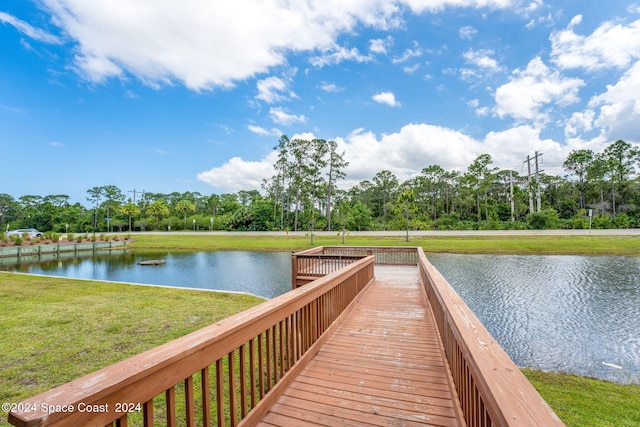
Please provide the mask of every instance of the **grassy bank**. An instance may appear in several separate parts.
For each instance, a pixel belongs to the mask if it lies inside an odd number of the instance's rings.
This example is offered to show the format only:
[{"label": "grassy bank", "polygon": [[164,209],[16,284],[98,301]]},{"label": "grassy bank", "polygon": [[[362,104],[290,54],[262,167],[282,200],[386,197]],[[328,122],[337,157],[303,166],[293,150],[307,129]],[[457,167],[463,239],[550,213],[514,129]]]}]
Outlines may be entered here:
[{"label": "grassy bank", "polygon": [[[421,246],[426,252],[439,253],[478,253],[501,254],[563,254],[586,255],[608,255],[631,256],[640,255],[640,236],[525,236],[519,235],[507,236],[426,236],[411,238],[406,242],[404,237],[347,236],[345,238],[345,245],[370,246]],[[339,234],[315,236],[313,246],[308,235],[247,235],[232,233],[222,235],[190,234],[167,234],[148,234],[134,235],[135,242],[132,247],[138,249],[231,250],[274,250],[285,251],[305,249],[315,246],[341,245],[342,239]]]},{"label": "grassy bank", "polygon": [[534,370],[524,369],[524,374],[567,426],[614,427],[632,427],[640,425],[640,385],[623,385],[600,381],[594,379],[561,374],[553,374]]},{"label": "grassy bank", "polygon": [[[0,316],[0,402],[17,402],[184,335],[260,303],[261,299],[248,295],[140,286],[59,278],[50,278],[4,273],[0,273],[0,298],[2,305]],[[0,412],[0,426],[6,426],[7,412]]]}]

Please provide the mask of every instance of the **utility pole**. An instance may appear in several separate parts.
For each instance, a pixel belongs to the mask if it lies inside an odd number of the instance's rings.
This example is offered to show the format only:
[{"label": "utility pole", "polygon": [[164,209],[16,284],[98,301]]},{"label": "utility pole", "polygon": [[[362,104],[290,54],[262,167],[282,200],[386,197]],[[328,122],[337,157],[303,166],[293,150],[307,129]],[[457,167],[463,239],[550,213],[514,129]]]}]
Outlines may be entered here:
[{"label": "utility pole", "polygon": [[544,171],[539,169],[539,165],[538,158],[543,155],[536,150],[534,158],[528,155],[526,161],[528,170],[529,196],[529,204],[530,212],[534,211],[533,195],[532,188],[532,183],[531,160],[533,159],[535,162],[535,173],[533,174],[535,177],[536,196],[537,212],[541,212],[541,194],[539,180],[539,173]]},{"label": "utility pole", "polygon": [[136,194],[137,190],[135,188],[131,191],[128,191],[129,193],[133,193],[133,204],[136,204]]},{"label": "utility pole", "polygon": [[541,212],[541,196],[539,180],[539,168],[538,157],[542,155],[537,150],[535,153],[535,172],[536,190],[537,212]]},{"label": "utility pole", "polygon": [[511,221],[514,222],[514,197],[513,190],[514,192],[513,183],[512,171],[510,169],[509,173],[510,187],[510,195],[511,215]]},{"label": "utility pole", "polygon": [[533,196],[531,186],[532,188],[531,179],[531,174],[530,157],[531,156],[527,155],[527,160],[526,160],[528,171],[527,175],[528,181],[529,206],[529,213],[533,213],[534,209],[533,200]]}]

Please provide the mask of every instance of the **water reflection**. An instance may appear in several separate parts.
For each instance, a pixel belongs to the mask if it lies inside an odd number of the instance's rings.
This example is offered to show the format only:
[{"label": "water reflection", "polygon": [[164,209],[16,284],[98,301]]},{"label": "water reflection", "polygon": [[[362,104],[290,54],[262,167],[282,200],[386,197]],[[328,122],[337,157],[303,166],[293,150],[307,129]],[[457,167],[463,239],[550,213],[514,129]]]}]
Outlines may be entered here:
[{"label": "water reflection", "polygon": [[[291,258],[289,252],[249,252],[245,251],[195,252],[156,252],[134,253],[130,251],[113,251],[111,255],[100,255],[93,257],[63,259],[38,263],[23,263],[11,266],[0,266],[1,270],[16,271],[65,277],[159,285],[167,286],[240,292],[245,292],[266,298],[273,298],[291,289]],[[149,259],[165,259],[167,263],[157,266],[141,266],[136,263]]]},{"label": "water reflection", "polygon": [[428,255],[429,259],[444,276],[518,365],[546,370],[567,372],[623,382],[640,382],[640,257],[524,256],[448,255]]}]

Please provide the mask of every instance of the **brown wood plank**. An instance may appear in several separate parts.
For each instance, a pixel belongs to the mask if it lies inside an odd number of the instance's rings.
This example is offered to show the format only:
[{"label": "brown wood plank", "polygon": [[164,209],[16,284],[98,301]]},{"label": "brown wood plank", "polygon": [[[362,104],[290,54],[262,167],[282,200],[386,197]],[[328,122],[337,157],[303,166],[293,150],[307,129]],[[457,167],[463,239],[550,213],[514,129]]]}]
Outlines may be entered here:
[{"label": "brown wood plank", "polygon": [[402,425],[406,426],[421,425],[457,426],[465,424],[456,418],[457,400],[452,394],[448,366],[444,360],[440,342],[429,306],[420,288],[417,268],[413,266],[377,266],[375,271],[377,280],[319,351],[278,399],[263,419],[267,425],[346,425]]}]

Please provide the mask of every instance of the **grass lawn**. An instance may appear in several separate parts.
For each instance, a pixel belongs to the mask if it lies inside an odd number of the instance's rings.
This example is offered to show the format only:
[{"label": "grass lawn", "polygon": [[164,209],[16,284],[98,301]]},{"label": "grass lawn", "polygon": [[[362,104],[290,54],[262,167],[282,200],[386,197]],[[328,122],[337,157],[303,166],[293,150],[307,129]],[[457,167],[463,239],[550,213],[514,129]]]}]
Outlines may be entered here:
[{"label": "grass lawn", "polygon": [[[587,236],[583,235],[569,236],[525,236],[521,235],[505,236],[431,236],[411,237],[407,243],[404,237],[347,236],[345,238],[345,245],[364,246],[421,246],[426,252],[451,253],[528,254],[616,255],[625,256],[640,255],[640,236]],[[322,234],[314,237],[314,244],[310,245],[310,236],[298,235],[246,235],[235,233],[213,235],[195,234],[134,234],[135,243],[131,246],[136,249],[207,250],[276,250],[285,251],[306,249],[315,246],[341,246],[341,236],[337,233],[333,235]]]},{"label": "grass lawn", "polygon": [[[0,273],[0,332],[0,402],[17,402],[181,336],[260,303],[260,299],[253,296],[75,280]],[[640,237],[620,236],[535,236],[423,237],[405,242],[403,237],[347,236],[346,245],[421,246],[428,252],[520,254],[640,255]],[[525,374],[565,423],[570,426],[640,426],[640,386],[615,384],[577,377],[525,370]],[[132,247],[137,250],[270,250],[289,251],[311,247],[309,236],[292,235],[274,236],[249,236],[230,233],[226,235],[150,235],[133,235],[136,240]],[[314,245],[341,245],[341,237],[337,235],[316,236]],[[0,412],[0,426],[6,426],[6,412]]]},{"label": "grass lawn", "polygon": [[[3,306],[0,315],[0,403],[15,403],[164,343],[263,302],[260,298],[248,295],[118,284],[101,282],[0,273],[0,300]],[[6,426],[7,412],[0,412],[0,426]]]},{"label": "grass lawn", "polygon": [[633,427],[640,426],[640,385],[623,385],[600,381],[594,379],[561,374],[553,374],[539,371],[524,369],[524,374],[567,426],[612,427]]}]

